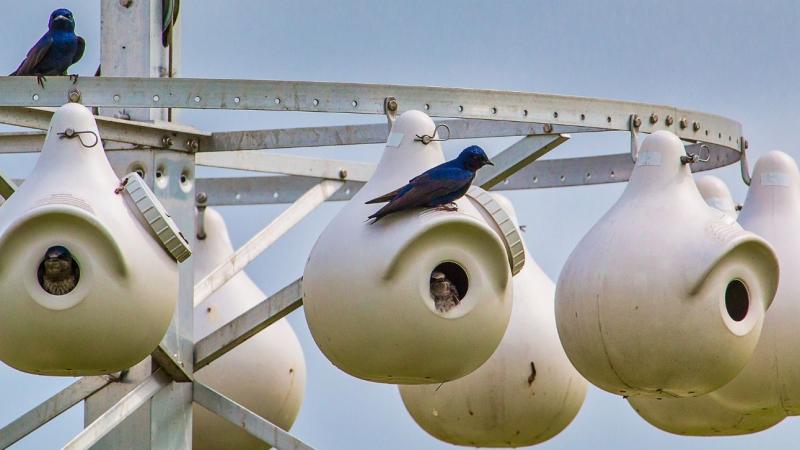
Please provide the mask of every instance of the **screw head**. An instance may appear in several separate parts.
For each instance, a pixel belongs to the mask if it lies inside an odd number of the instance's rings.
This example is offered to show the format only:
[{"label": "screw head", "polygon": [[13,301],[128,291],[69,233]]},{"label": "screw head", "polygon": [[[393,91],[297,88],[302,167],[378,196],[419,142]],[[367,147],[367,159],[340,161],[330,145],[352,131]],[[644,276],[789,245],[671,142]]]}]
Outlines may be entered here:
[{"label": "screw head", "polygon": [[75,103],[79,102],[81,98],[81,94],[79,90],[76,88],[71,88],[68,93],[68,97],[69,101]]},{"label": "screw head", "polygon": [[649,122],[652,124],[656,124],[658,122],[659,118],[659,117],[657,114],[653,113],[652,112],[649,118]]},{"label": "screw head", "polygon": [[386,106],[387,110],[393,112],[397,111],[398,107],[398,103],[396,99],[397,98],[391,97],[387,100]]},{"label": "screw head", "polygon": [[688,119],[684,118],[681,118],[679,122],[681,130],[682,129],[684,129],[688,127]]},{"label": "screw head", "polygon": [[545,123],[543,127],[544,132],[547,133],[551,133],[553,130],[553,128],[552,124],[549,123]]},{"label": "screw head", "polygon": [[191,152],[197,152],[199,148],[199,143],[198,139],[190,138],[192,139],[187,139],[185,145],[187,149]]},{"label": "screw head", "polygon": [[173,145],[173,141],[171,137],[167,136],[163,136],[162,139],[162,146],[166,147],[167,148],[171,147]]},{"label": "screw head", "polygon": [[667,126],[671,126],[674,122],[674,118],[670,115],[669,115],[665,117],[665,122]]},{"label": "screw head", "polygon": [[635,128],[639,128],[641,126],[642,122],[641,118],[637,115],[634,115],[632,121],[633,125]]},{"label": "screw head", "polygon": [[348,173],[346,169],[340,169],[339,172],[339,178],[342,179],[346,179],[348,175]]},{"label": "screw head", "polygon": [[120,0],[119,2],[121,6],[125,8],[129,8],[132,5],[133,1],[134,0]]},{"label": "screw head", "polygon": [[196,202],[202,204],[206,203],[208,200],[208,198],[207,193],[203,192],[198,192],[196,195]]},{"label": "screw head", "polygon": [[695,132],[700,130],[700,123],[698,121],[694,121],[693,124],[693,129]]}]

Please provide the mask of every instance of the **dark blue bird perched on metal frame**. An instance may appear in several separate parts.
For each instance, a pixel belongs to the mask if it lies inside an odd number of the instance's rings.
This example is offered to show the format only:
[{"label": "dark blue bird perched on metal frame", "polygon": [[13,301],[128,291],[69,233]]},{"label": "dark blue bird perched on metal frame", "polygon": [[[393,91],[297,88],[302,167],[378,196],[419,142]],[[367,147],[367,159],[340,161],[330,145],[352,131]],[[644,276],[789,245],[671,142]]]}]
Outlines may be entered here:
[{"label": "dark blue bird perched on metal frame", "polygon": [[[44,88],[45,75],[66,75],[69,66],[79,61],[83,55],[85,48],[85,40],[74,33],[75,23],[72,12],[62,8],[54,11],[49,18],[48,30],[30,50],[20,65],[10,76],[36,76],[38,84]],[[69,75],[73,82],[77,82],[77,75]]]},{"label": "dark blue bird perched on metal frame", "polygon": [[470,187],[478,169],[486,165],[494,165],[489,159],[482,148],[478,146],[470,146],[462,151],[457,158],[437,166],[410,180],[408,184],[396,190],[366,202],[368,204],[387,202],[389,203],[368,217],[374,219],[374,223],[389,214],[409,209],[423,207],[437,207],[453,211],[457,209],[454,201],[463,196]]}]

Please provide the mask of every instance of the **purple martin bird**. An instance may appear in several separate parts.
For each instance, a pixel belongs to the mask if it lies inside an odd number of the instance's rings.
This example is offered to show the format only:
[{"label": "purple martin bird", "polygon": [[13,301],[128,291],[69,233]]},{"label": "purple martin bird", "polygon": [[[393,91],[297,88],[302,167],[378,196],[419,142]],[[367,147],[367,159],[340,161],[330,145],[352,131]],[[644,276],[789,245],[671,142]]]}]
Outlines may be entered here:
[{"label": "purple martin bird", "polygon": [[[83,55],[85,48],[85,40],[74,33],[75,23],[72,12],[64,8],[53,11],[49,19],[48,30],[30,50],[20,65],[10,76],[36,76],[40,86],[44,87],[45,75],[62,76],[66,75],[69,66],[79,61]],[[73,82],[77,82],[77,75],[69,75]]]},{"label": "purple martin bird", "polygon": [[366,202],[368,204],[388,202],[389,203],[368,217],[376,222],[388,214],[419,207],[436,207],[452,211],[457,209],[454,201],[463,196],[471,185],[477,170],[486,165],[494,165],[489,159],[482,148],[478,146],[470,146],[462,151],[458,157],[435,167],[410,180],[408,184],[396,190]]},{"label": "purple martin bird", "polygon": [[444,273],[435,270],[431,275],[430,282],[430,292],[434,300],[434,303],[437,311],[441,312],[445,312],[459,304],[460,300],[458,291],[455,285],[448,279]]},{"label": "purple martin bird", "polygon": [[53,246],[48,249],[38,271],[38,277],[40,284],[45,291],[53,295],[63,295],[72,291],[77,285],[79,278],[79,267],[69,250],[62,246]]}]

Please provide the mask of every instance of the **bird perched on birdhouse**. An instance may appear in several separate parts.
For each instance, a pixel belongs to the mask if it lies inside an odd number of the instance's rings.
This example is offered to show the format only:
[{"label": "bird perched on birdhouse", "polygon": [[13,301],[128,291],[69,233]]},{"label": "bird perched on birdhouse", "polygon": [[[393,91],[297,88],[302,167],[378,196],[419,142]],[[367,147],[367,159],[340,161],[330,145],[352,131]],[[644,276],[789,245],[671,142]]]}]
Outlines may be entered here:
[{"label": "bird perched on birdhouse", "polygon": [[[36,76],[40,86],[44,87],[47,75],[65,76],[69,67],[80,60],[85,50],[85,42],[83,38],[75,34],[75,21],[71,11],[62,8],[52,12],[50,17],[47,31],[28,52],[25,58],[19,66],[10,76]],[[77,75],[69,75],[73,82],[77,81]]]},{"label": "bird perched on birdhouse", "polygon": [[414,208],[425,207],[431,208],[436,207],[452,211],[457,210],[454,201],[462,197],[470,187],[478,169],[486,165],[494,165],[480,146],[470,146],[462,151],[457,158],[439,165],[410,180],[408,184],[396,190],[366,202],[368,204],[388,202],[389,203],[367,218],[374,219],[374,223],[389,214]]}]

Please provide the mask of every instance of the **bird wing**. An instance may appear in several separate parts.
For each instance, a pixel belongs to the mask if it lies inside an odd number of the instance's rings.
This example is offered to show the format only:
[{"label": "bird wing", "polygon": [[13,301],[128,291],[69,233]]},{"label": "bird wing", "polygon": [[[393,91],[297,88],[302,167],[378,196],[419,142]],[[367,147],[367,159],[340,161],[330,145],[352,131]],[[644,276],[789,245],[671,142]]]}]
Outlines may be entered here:
[{"label": "bird wing", "polygon": [[[400,188],[393,191],[365,202],[365,204],[383,203],[391,200],[400,193],[403,188]],[[406,187],[408,186],[404,186],[404,188]]]},{"label": "bird wing", "polygon": [[51,48],[53,41],[52,37],[48,32],[40,38],[40,39],[29,51],[20,65],[11,75],[23,76],[30,75],[35,75],[34,70]]},{"label": "bird wing", "polygon": [[81,37],[76,35],[77,39],[77,49],[72,61],[72,64],[77,63],[82,57],[84,53],[85,49],[85,40]]},{"label": "bird wing", "polygon": [[369,204],[389,202],[390,201],[399,195],[403,193],[404,190],[408,190],[418,182],[424,183],[429,179],[430,175],[447,169],[450,162],[445,162],[426,171],[410,180],[408,184],[391,192],[365,202],[365,204]]}]

